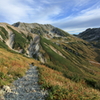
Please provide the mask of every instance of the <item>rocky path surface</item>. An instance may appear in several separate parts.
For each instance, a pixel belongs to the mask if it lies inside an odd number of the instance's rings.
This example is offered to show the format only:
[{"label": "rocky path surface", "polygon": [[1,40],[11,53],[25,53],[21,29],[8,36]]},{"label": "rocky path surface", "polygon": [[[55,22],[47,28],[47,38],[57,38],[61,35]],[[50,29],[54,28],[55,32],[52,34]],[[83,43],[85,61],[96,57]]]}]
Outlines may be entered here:
[{"label": "rocky path surface", "polygon": [[12,87],[9,88],[11,88],[11,92],[7,92],[4,97],[5,97],[5,100],[45,100],[45,96],[48,94],[47,91],[42,90],[40,89],[40,85],[38,85],[38,71],[36,66],[34,66],[30,65],[30,69],[26,72],[26,75],[22,78],[20,78],[14,82]]}]

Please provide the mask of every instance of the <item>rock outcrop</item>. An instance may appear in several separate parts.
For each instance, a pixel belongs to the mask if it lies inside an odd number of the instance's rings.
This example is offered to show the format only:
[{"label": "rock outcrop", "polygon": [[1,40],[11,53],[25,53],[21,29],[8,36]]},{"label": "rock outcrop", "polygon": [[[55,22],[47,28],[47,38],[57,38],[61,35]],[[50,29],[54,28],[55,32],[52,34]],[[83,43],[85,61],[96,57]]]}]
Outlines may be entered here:
[{"label": "rock outcrop", "polygon": [[[0,37],[0,41],[4,42],[9,48],[19,53],[22,53],[29,57],[30,57],[40,60],[43,64],[45,61],[41,53],[39,52],[41,48],[39,47],[41,47],[40,44],[40,36],[38,34],[34,34],[30,32],[25,30],[26,28],[23,30],[21,30],[18,28],[5,23],[0,23],[0,33],[1,31]],[[6,30],[6,35],[5,33]]]},{"label": "rock outcrop", "polygon": [[83,39],[84,40],[85,40],[91,43],[92,45],[93,46],[99,48],[100,48],[100,28],[90,28],[85,31],[79,34],[78,37]]},{"label": "rock outcrop", "polygon": [[42,25],[44,24],[32,23],[26,23],[16,22],[18,23],[14,23],[13,26],[17,27],[22,30],[33,33],[34,34],[42,35],[46,38],[51,38],[56,37],[67,36],[68,34],[69,33],[65,32],[64,31],[49,24],[46,24]]},{"label": "rock outcrop", "polygon": [[9,47],[12,49],[13,49],[14,40],[15,34],[11,33],[13,32],[8,32],[8,40],[6,40],[6,43],[8,46]]},{"label": "rock outcrop", "polygon": [[89,41],[93,41],[100,40],[100,28],[90,28],[86,30],[78,35],[78,37],[79,37],[85,40]]}]

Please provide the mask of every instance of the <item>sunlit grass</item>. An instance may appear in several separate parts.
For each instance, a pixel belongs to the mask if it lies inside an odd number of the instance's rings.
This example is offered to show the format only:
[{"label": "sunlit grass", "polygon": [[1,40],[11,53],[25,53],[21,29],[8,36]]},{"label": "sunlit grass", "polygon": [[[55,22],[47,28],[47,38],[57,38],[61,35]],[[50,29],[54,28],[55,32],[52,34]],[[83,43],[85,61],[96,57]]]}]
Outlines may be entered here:
[{"label": "sunlit grass", "polygon": [[25,73],[28,68],[29,68],[29,64],[33,62],[35,62],[35,60],[33,59],[27,58],[19,54],[12,53],[7,51],[7,50],[0,48],[0,76],[1,74],[0,79],[0,87],[2,85],[11,83],[13,80],[19,78],[17,77],[22,77]]},{"label": "sunlit grass", "polygon": [[23,77],[21,76],[25,75],[26,70],[29,68],[29,64],[33,62],[36,65],[34,66],[38,66],[39,72],[39,84],[43,85],[42,86],[42,88],[47,89],[49,92],[49,97],[48,95],[47,100],[99,100],[100,98],[100,92],[87,86],[85,82],[83,81],[78,82],[80,83],[76,83],[67,78],[64,77],[62,73],[54,70],[44,65],[41,65],[41,63],[33,59],[27,58],[19,54],[12,53],[7,51],[4,49],[0,48],[0,86],[4,85],[8,85],[13,82],[13,81],[19,77]]},{"label": "sunlit grass", "polygon": [[81,81],[78,83],[76,83],[67,78],[64,77],[62,73],[51,69],[43,65],[38,65],[39,66],[40,78],[40,79],[39,83],[42,84],[43,88],[47,88],[45,89],[49,90],[49,97],[48,95],[47,100],[99,100],[100,98],[100,92],[98,90],[91,88],[86,85],[85,81]]}]

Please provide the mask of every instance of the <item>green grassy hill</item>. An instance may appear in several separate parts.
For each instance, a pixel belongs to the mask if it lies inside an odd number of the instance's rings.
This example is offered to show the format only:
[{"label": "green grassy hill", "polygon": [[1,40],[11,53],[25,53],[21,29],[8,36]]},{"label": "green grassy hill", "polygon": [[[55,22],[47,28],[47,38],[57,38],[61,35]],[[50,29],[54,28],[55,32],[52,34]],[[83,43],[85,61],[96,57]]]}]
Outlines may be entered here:
[{"label": "green grassy hill", "polygon": [[[60,41],[60,46],[56,45],[53,41],[52,43],[51,40],[48,40],[42,37],[41,38],[41,44],[44,51],[45,51],[44,56],[48,58],[47,59],[46,65],[51,68],[58,71],[63,73],[64,76],[76,82],[78,82],[82,80],[85,80],[86,83],[91,86],[95,88],[96,88],[100,87],[98,86],[100,78],[99,77],[100,68],[98,66],[91,63],[89,62],[91,61],[95,61],[95,57],[97,56],[97,52],[96,54],[95,49],[90,46],[90,44],[84,41],[70,42],[66,44],[67,43],[61,43]],[[55,52],[51,47],[51,46],[59,51],[63,56],[59,55],[59,53]]]},{"label": "green grassy hill", "polygon": [[[6,24],[5,26],[1,24],[0,29],[0,34],[1,38],[0,39],[0,75],[1,73],[0,80],[0,86],[7,84],[10,84],[11,82],[19,77],[22,77],[27,69],[29,68],[29,63],[30,63],[34,62],[36,66],[38,66],[40,74],[39,77],[40,77],[39,84],[41,84],[43,88],[47,89],[49,91],[49,95],[47,99],[48,100],[99,100],[100,96],[99,98],[100,92],[98,91],[100,88],[100,64],[96,62],[99,62],[100,54],[100,49],[92,47],[90,43],[78,38],[73,36],[62,30],[49,25],[45,25],[45,26],[38,24],[34,24],[39,26],[38,27],[36,26],[31,29],[31,31],[27,31],[24,29],[30,29],[30,26],[26,26],[27,24],[25,26],[23,30],[19,28],[16,28],[10,25]],[[14,38],[12,39],[13,45],[11,49],[7,43],[7,41],[9,42],[11,37],[9,36],[14,35]],[[36,58],[35,59],[27,57],[28,56],[28,52],[31,53],[32,57]],[[44,62],[39,62],[40,59],[45,59]],[[38,31],[35,31],[36,28],[39,30],[39,34]],[[19,71],[20,67],[23,70]],[[19,51],[22,50],[22,53],[21,51],[19,55]],[[41,31],[40,27],[41,27],[43,31]],[[34,31],[37,33],[32,32]]]},{"label": "green grassy hill", "polygon": [[100,98],[100,92],[98,90],[94,89],[86,84],[84,80],[82,80],[79,82],[74,82],[69,79],[64,77],[63,72],[55,71],[55,70],[51,68],[47,68],[49,67],[45,65],[41,65],[41,63],[33,59],[31,59],[19,54],[12,51],[7,50],[5,48],[1,47],[0,48],[0,87],[4,85],[11,85],[12,82],[18,78],[24,76],[24,75],[27,69],[28,71],[29,65],[30,63],[34,63],[36,67],[37,66],[38,66],[39,74],[39,83],[41,86],[41,88],[48,90],[49,94],[46,100],[99,100]]}]

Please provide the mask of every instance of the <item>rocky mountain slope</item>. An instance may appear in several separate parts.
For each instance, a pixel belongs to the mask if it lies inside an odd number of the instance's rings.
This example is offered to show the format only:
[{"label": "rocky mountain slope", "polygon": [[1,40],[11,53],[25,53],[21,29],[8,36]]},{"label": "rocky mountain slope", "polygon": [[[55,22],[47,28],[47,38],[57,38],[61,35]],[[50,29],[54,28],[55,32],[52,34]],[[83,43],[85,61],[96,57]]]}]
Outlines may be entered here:
[{"label": "rocky mountain slope", "polygon": [[[24,55],[20,54],[17,53],[8,48],[7,46],[3,44],[3,45],[0,44],[0,100],[10,99],[8,100],[14,99],[14,100],[18,98],[18,99],[19,100],[19,98],[25,100],[31,98],[37,100],[35,99],[39,99],[40,100],[46,92],[45,90],[47,90],[49,94],[48,94],[47,98],[44,99],[47,100],[81,100],[79,99],[88,100],[99,100],[100,98],[100,91],[97,90],[92,88],[92,87],[85,85],[87,84],[83,81],[78,82],[74,82],[64,76],[62,72],[57,71],[50,68],[49,67],[42,64],[38,61],[31,58],[25,57]],[[39,77],[39,81],[38,82],[40,87],[41,84],[42,91],[38,91],[37,88],[38,83],[34,84],[34,80],[35,81],[37,81],[37,73]],[[38,69],[35,67],[31,67],[31,69],[29,69],[29,65],[30,63],[34,63],[35,66],[38,66]],[[13,87],[13,85],[19,85],[19,87]],[[5,94],[6,98],[4,99],[3,94]],[[2,85],[4,90],[1,89],[2,87]],[[10,90],[9,86],[12,87]],[[25,74],[26,70],[27,72],[25,76]],[[38,74],[37,71],[37,69],[38,70]],[[17,81],[14,81],[15,79]],[[14,84],[10,84],[13,83],[14,82]],[[32,86],[32,88],[29,87]],[[37,97],[41,96],[40,97],[40,98]],[[32,80],[33,82],[31,82]],[[32,92],[33,90],[33,94]],[[25,77],[22,77],[23,76]],[[24,91],[25,90],[27,91]]]},{"label": "rocky mountain slope", "polygon": [[6,45],[11,49],[12,49],[17,52],[22,53],[29,57],[38,56],[35,58],[40,59],[41,59],[41,62],[44,62],[41,56],[42,55],[38,53],[39,49],[39,46],[40,36],[36,35],[38,34],[33,34],[26,31],[20,30],[19,29],[5,23],[1,23],[0,26],[0,38],[1,36],[0,40],[1,40],[0,42],[5,42]]},{"label": "rocky mountain slope", "polygon": [[65,34],[68,32],[64,32],[64,31],[49,24],[41,25],[43,24],[33,23],[24,23],[18,22],[13,24],[14,27],[18,27],[18,28],[27,32],[30,33],[41,35],[47,38],[59,37],[63,36],[67,36],[69,34]]},{"label": "rocky mountain slope", "polygon": [[98,58],[100,58],[100,51],[98,48],[94,48],[90,43],[83,40],[79,38],[73,36],[62,30],[51,25],[43,25],[35,23],[30,24],[28,23],[24,23],[18,22],[12,25],[14,26],[4,23],[0,23],[0,47],[8,47],[13,50],[23,54],[29,57],[31,57],[41,61],[41,64],[44,64],[50,68],[58,71],[64,74],[62,75],[76,82],[83,80],[89,85],[95,88],[98,88],[99,86],[100,75],[99,74],[100,70],[98,66],[100,66],[95,62],[99,62]]},{"label": "rocky mountain slope", "polygon": [[90,42],[93,46],[98,47],[100,48],[100,28],[91,28],[87,29],[83,32],[78,35],[78,37],[79,37],[85,40]]}]

